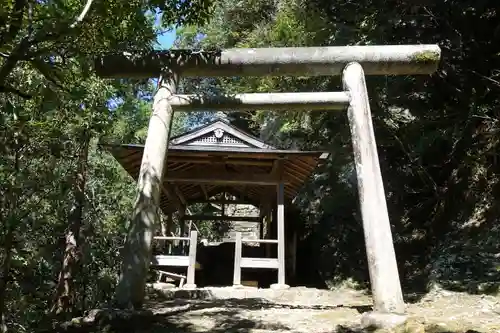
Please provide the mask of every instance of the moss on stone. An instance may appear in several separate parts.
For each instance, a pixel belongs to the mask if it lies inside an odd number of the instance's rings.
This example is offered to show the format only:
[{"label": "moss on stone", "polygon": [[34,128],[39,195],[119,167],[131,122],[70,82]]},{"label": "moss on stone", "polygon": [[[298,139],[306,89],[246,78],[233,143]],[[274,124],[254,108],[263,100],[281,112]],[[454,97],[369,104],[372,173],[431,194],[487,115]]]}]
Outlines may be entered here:
[{"label": "moss on stone", "polygon": [[415,54],[412,58],[412,60],[421,63],[431,63],[435,62],[437,63],[440,59],[440,54],[439,52],[429,51],[423,51]]}]

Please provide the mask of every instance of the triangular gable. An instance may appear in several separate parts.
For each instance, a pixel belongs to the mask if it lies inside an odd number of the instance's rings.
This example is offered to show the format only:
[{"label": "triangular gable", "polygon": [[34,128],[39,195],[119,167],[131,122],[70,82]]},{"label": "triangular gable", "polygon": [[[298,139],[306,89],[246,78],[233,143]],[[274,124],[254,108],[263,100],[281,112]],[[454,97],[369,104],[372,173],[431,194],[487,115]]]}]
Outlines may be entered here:
[{"label": "triangular gable", "polygon": [[275,149],[275,148],[252,136],[221,120],[218,120],[207,125],[171,139],[170,144],[175,145],[186,145],[209,146],[248,148]]}]

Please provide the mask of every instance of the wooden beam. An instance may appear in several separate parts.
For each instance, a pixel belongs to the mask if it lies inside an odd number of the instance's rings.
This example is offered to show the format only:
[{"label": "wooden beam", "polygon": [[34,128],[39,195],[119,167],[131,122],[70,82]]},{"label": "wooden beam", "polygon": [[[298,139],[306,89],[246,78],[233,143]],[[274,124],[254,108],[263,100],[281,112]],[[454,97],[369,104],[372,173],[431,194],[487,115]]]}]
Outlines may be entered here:
[{"label": "wooden beam", "polygon": [[174,189],[173,186],[167,183],[163,183],[162,185],[162,189],[166,194],[169,199],[173,202],[176,207],[178,211],[182,211],[185,209],[182,203],[176,194]]},{"label": "wooden beam", "polygon": [[259,202],[257,200],[257,202],[251,199],[253,198],[248,197],[248,195],[235,187],[226,187],[225,190],[225,192],[237,198],[237,200],[241,200],[247,202],[245,203],[253,205],[257,207],[259,206]]},{"label": "wooden beam", "polygon": [[241,259],[241,268],[251,268],[272,269],[278,269],[279,271],[279,260],[275,258],[262,258],[248,257],[244,257],[242,258]]},{"label": "wooden beam", "polygon": [[193,157],[171,156],[168,161],[170,163],[181,163],[204,164],[225,164],[238,165],[261,166],[270,166],[274,163],[269,160],[257,160],[249,158],[234,158],[226,156],[222,156],[200,157]]},{"label": "wooden beam", "polygon": [[233,286],[240,286],[241,284],[241,270],[242,248],[242,237],[241,232],[236,232],[235,244],[234,263],[233,282]]},{"label": "wooden beam", "polygon": [[200,187],[203,193],[206,200],[208,201],[209,199],[208,193],[204,184],[200,184]]},{"label": "wooden beam", "polygon": [[268,188],[270,189],[266,189],[266,192],[261,196],[263,196],[261,201],[260,212],[262,217],[271,216],[272,206],[275,199],[275,190],[272,188]]},{"label": "wooden beam", "polygon": [[182,193],[178,187],[174,185],[173,188],[175,193],[179,199],[181,203],[185,206],[187,205],[186,199],[184,197]]},{"label": "wooden beam", "polygon": [[199,183],[222,184],[227,184],[242,185],[246,184],[257,185],[275,185],[279,183],[279,180],[268,174],[253,174],[231,173],[227,172],[223,173],[219,172],[212,172],[209,170],[194,170],[192,171],[173,171],[169,172],[165,180],[165,181],[173,183]]},{"label": "wooden beam", "polygon": [[[274,199],[274,191],[265,193],[262,201],[261,210],[260,214],[263,219],[262,222],[262,233],[261,238],[271,238],[272,216],[272,206]],[[268,258],[271,256],[271,248],[270,244],[265,244],[265,253]]]},{"label": "wooden beam", "polygon": [[404,313],[405,308],[399,276],[385,194],[379,162],[375,137],[364,72],[362,66],[357,63],[350,63],[345,67],[343,75],[343,83],[345,90],[349,92],[352,98],[348,111],[348,118],[352,137],[354,157],[357,176],[358,192],[366,246],[372,294],[374,305],[374,311],[386,313]]},{"label": "wooden beam", "polygon": [[172,213],[169,213],[167,216],[167,223],[166,227],[167,227],[166,234],[167,236],[171,235],[173,224],[173,220]]},{"label": "wooden beam", "polygon": [[290,257],[291,255],[290,261],[291,265],[291,269],[290,269],[292,277],[295,279],[296,277],[296,269],[297,251],[297,247],[298,237],[296,229],[295,231],[294,229],[290,246]]},{"label": "wooden beam", "polygon": [[226,221],[231,222],[235,221],[252,222],[258,222],[260,221],[260,217],[252,216],[226,216],[204,215],[185,215],[183,220],[190,220],[207,221],[205,220],[212,221]]},{"label": "wooden beam", "polygon": [[216,185],[211,188],[211,189],[207,191],[209,198],[208,200],[201,198],[196,198],[187,200],[188,204],[197,203],[205,203],[222,204],[221,200],[225,200],[227,199],[215,198],[210,197],[216,196],[224,192],[236,198],[231,201],[229,198],[227,204],[249,204],[258,207],[260,203],[255,201],[248,197],[234,186]]},{"label": "wooden beam", "polygon": [[259,216],[261,220],[260,219],[259,228],[259,238],[263,238],[264,232],[264,217],[261,215]]},{"label": "wooden beam", "polygon": [[191,199],[193,200],[188,200],[188,204],[197,203],[204,203],[223,204],[252,204],[246,200],[241,200],[235,199],[237,200],[223,199]]},{"label": "wooden beam", "polygon": [[158,278],[157,282],[161,282],[162,277],[165,276],[169,277],[171,279],[175,279],[179,280],[179,288],[181,288],[183,287],[186,276],[169,272],[164,271],[160,270],[157,270],[159,274],[158,273]]},{"label": "wooden beam", "polygon": [[197,238],[198,234],[197,231],[191,231],[190,234],[190,240],[188,258],[189,256],[189,263],[187,273],[187,282],[185,286],[185,288],[193,289],[196,288],[195,279],[196,260],[197,244]]},{"label": "wooden beam", "polygon": [[242,243],[257,243],[274,244],[278,244],[278,240],[274,239],[242,239]]},{"label": "wooden beam", "polygon": [[279,180],[282,179],[284,166],[284,162],[283,159],[278,159],[273,162],[273,166],[271,172],[271,176]]},{"label": "wooden beam", "polygon": [[[263,230],[263,234],[264,233],[261,237],[262,238],[269,239],[272,237],[271,232],[271,228],[273,228],[272,221],[272,210],[271,205],[266,205],[266,209],[263,224],[265,223],[265,230]],[[269,258],[271,257],[271,244],[267,243],[266,245],[265,243],[265,249],[266,257]]]},{"label": "wooden beam", "polygon": [[285,280],[285,227],[284,200],[284,186],[282,183],[277,186],[277,228],[278,250],[278,287],[286,287]]},{"label": "wooden beam", "polygon": [[[225,205],[223,202],[221,205],[221,212],[222,216],[225,216]],[[226,199],[226,193],[224,190],[223,195],[223,199]]]},{"label": "wooden beam", "polygon": [[165,275],[169,277],[180,279],[186,279],[186,276],[184,275],[174,273],[156,269],[159,273]]},{"label": "wooden beam", "polygon": [[190,239],[189,237],[185,237],[171,236],[155,236],[154,239],[157,240],[163,240],[167,241],[170,240],[175,241],[173,240],[184,241],[189,241]]},{"label": "wooden beam", "polygon": [[[180,210],[179,213],[179,232],[180,236],[184,236],[185,234],[185,221],[186,209],[184,205],[184,209]],[[176,246],[180,245],[177,242]]]},{"label": "wooden beam", "polygon": [[153,256],[151,264],[157,266],[183,267],[187,267],[189,264],[189,257],[187,256],[182,256],[160,255],[155,255],[157,256]]}]

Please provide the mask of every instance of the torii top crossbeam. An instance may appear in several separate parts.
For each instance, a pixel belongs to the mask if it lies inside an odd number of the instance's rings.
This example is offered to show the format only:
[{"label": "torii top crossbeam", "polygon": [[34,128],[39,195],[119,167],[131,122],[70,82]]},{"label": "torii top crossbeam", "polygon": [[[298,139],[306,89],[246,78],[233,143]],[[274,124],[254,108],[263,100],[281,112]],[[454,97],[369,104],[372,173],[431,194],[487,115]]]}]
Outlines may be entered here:
[{"label": "torii top crossbeam", "polygon": [[361,64],[366,75],[399,75],[432,74],[436,69],[442,53],[438,45],[416,45],[356,46],[268,48],[247,48],[229,49],[221,51],[206,51],[194,52],[190,50],[182,50],[156,51],[145,54],[133,54],[127,53],[107,55],[95,60],[95,68],[98,75],[102,77],[115,78],[143,78],[158,77],[165,69],[169,69],[184,77],[225,76],[266,76],[270,75],[313,76],[340,75],[347,63],[356,62]]}]

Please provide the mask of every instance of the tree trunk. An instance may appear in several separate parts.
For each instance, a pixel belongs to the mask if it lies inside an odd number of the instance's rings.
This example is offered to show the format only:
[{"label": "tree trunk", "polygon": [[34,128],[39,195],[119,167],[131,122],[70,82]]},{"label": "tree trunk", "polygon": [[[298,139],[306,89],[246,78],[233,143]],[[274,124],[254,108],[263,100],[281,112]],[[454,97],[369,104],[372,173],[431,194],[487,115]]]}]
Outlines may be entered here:
[{"label": "tree trunk", "polygon": [[50,313],[57,315],[72,315],[75,311],[76,301],[76,293],[74,287],[74,279],[80,258],[79,240],[80,232],[83,222],[83,209],[85,202],[85,188],[87,172],[88,153],[90,141],[90,133],[86,130],[82,133],[77,160],[77,169],[75,174],[73,187],[74,201],[69,214],[69,223],[65,238],[65,249],[61,268],[55,293],[54,302]]},{"label": "tree trunk", "polygon": [[5,321],[5,309],[7,288],[10,277],[10,270],[12,258],[12,249],[14,241],[14,228],[11,227],[9,222],[5,222],[8,224],[5,242],[3,247],[5,252],[5,256],[1,266],[2,267],[1,271],[0,284],[0,332],[3,333],[7,332],[7,327]]},{"label": "tree trunk", "polygon": [[4,259],[2,263],[0,282],[0,332],[3,333],[7,332],[6,318],[5,318],[7,295],[7,289],[10,278],[10,272],[12,260],[12,250],[14,246],[15,230],[14,222],[11,214],[13,213],[18,203],[18,196],[15,192],[16,183],[20,168],[20,149],[17,137],[16,135],[13,147],[14,159],[14,164],[13,177],[11,177],[10,192],[6,195],[7,203],[3,208],[7,208],[5,216],[0,216],[0,221],[5,222],[5,244],[3,245],[5,253]]}]

